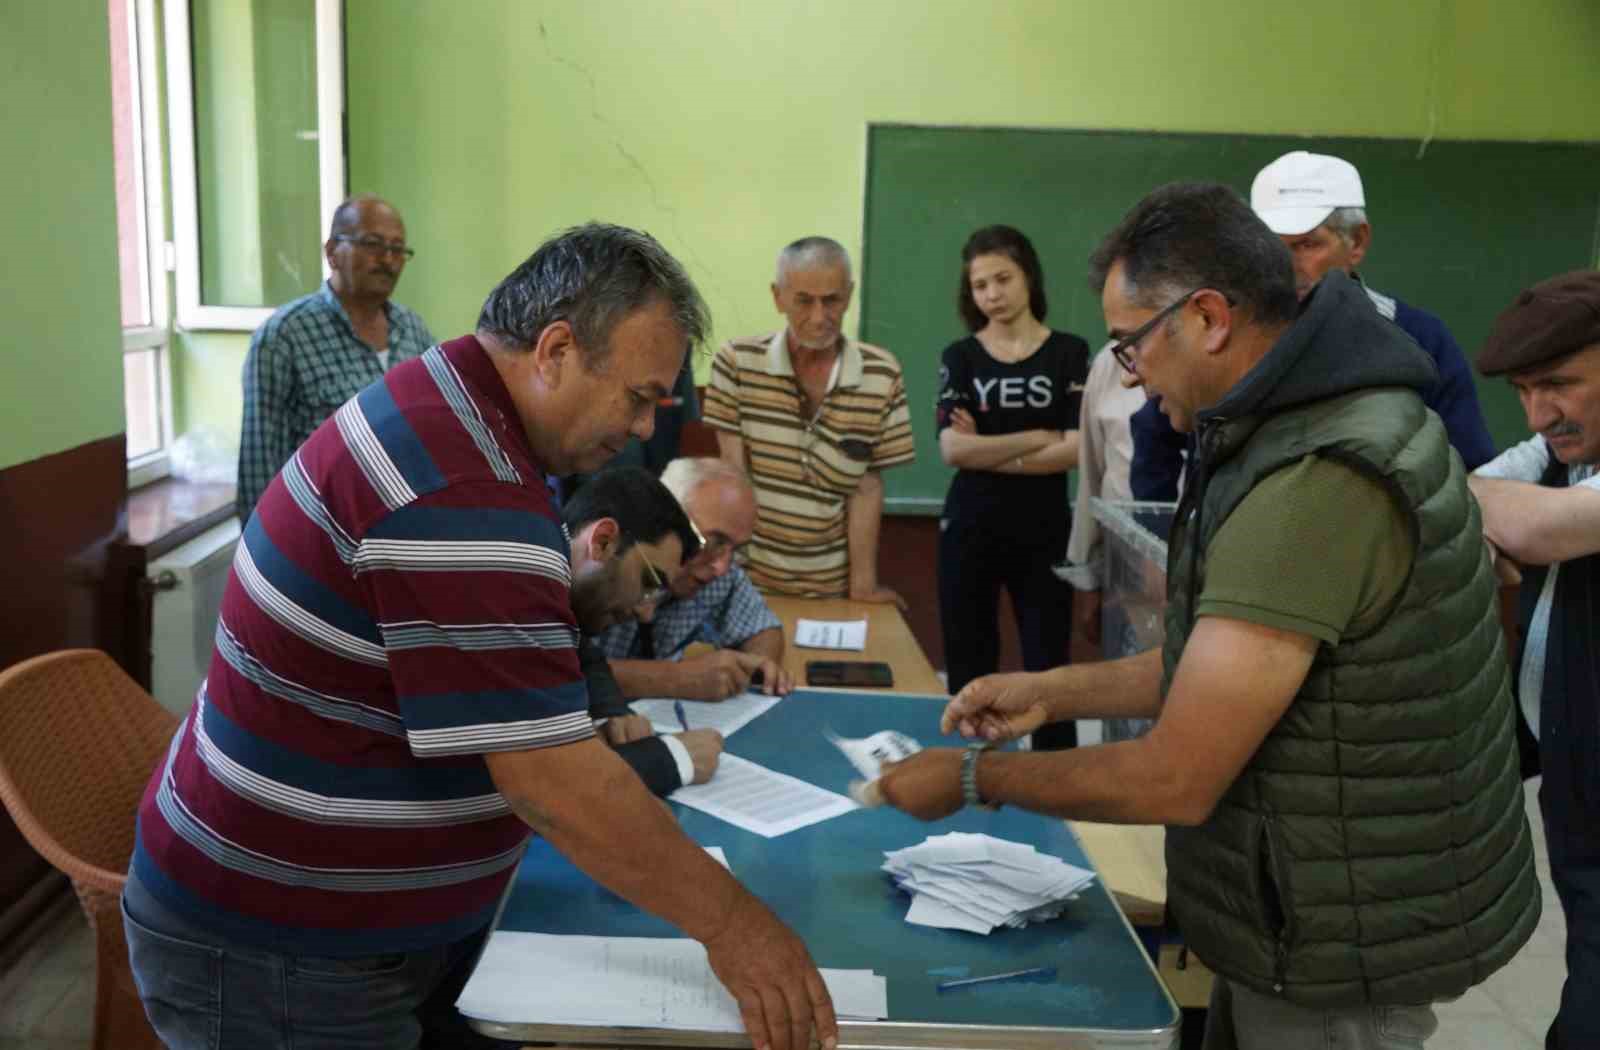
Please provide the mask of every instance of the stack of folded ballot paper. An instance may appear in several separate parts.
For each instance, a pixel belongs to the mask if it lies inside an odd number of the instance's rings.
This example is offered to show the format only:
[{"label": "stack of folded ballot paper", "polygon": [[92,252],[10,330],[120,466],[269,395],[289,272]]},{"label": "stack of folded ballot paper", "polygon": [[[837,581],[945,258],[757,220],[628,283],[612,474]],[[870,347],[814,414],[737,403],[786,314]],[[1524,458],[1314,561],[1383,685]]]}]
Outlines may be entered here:
[{"label": "stack of folded ballot paper", "polygon": [[913,900],[906,917],[909,923],[987,934],[1000,925],[1016,927],[1057,917],[1068,902],[1095,879],[1094,873],[1037,851],[1034,847],[981,834],[951,833],[930,837],[918,845],[887,853],[883,868]]}]

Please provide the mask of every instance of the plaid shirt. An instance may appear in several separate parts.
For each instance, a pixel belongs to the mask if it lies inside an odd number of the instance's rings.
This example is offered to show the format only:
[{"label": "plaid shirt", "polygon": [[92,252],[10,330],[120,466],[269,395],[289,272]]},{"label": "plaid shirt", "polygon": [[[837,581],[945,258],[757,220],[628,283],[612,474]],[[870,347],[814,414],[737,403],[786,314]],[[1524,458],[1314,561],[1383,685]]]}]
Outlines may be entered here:
[{"label": "plaid shirt", "polygon": [[[378,355],[357,336],[345,310],[326,281],[318,290],[282,306],[254,333],[243,370],[243,406],[236,499],[236,508],[241,521],[247,520],[264,490],[298,447],[345,402],[385,373]],[[434,344],[434,338],[418,315],[395,302],[387,302],[389,366],[417,357]]]},{"label": "plaid shirt", "polygon": [[640,638],[638,621],[631,620],[615,625],[600,635],[596,640],[607,659],[681,659],[684,646],[696,639],[721,648],[736,648],[755,635],[772,628],[782,629],[782,623],[771,611],[742,568],[735,565],[725,574],[706,585],[690,598],[665,602],[657,606],[653,622],[654,654],[646,655]]}]

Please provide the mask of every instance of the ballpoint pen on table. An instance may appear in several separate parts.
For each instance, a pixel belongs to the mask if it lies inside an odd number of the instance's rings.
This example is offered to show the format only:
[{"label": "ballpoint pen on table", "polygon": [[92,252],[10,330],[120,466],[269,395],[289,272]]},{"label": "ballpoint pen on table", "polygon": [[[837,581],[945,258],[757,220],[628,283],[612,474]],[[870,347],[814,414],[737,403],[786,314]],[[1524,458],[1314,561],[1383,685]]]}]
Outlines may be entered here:
[{"label": "ballpoint pen on table", "polygon": [[942,981],[937,984],[937,991],[941,993],[954,989],[985,984],[1008,982],[1026,982],[1041,983],[1055,980],[1057,973],[1056,966],[1043,966],[982,976]]},{"label": "ballpoint pen on table", "polygon": [[687,721],[685,708],[681,700],[674,701],[674,710],[678,721],[682,729],[687,732],[690,728]]}]

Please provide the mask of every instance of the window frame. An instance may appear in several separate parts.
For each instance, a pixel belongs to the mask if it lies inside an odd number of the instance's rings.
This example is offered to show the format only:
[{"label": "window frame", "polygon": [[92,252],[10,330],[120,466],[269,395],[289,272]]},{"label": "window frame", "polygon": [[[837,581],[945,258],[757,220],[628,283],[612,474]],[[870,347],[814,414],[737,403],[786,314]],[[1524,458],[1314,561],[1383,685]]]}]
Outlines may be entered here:
[{"label": "window frame", "polygon": [[[252,307],[206,304],[201,301],[197,168],[195,152],[193,75],[189,0],[167,0],[164,6],[169,139],[170,143],[177,328],[192,330],[253,331],[270,316],[277,306]],[[324,230],[330,225],[333,212],[346,196],[343,0],[315,0],[315,42],[316,50],[320,225]],[[322,260],[322,277],[329,275],[326,260]]]},{"label": "window frame", "polygon": [[129,36],[127,45],[136,99],[131,108],[135,154],[135,195],[139,202],[136,243],[143,255],[140,271],[141,293],[149,313],[151,324],[122,328],[121,359],[134,352],[157,351],[157,424],[160,436],[159,448],[127,460],[128,488],[136,488],[170,474],[170,448],[176,436],[172,407],[171,354],[172,334],[167,274],[170,270],[163,185],[164,165],[160,119],[160,75],[157,60],[159,39],[153,0],[118,0],[124,5]]}]

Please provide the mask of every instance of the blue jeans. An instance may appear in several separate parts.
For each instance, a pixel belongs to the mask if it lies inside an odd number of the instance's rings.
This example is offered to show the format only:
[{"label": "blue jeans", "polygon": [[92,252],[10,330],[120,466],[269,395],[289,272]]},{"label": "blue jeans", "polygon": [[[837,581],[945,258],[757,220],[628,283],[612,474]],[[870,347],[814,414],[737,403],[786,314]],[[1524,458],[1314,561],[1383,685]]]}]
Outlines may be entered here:
[{"label": "blue jeans", "polygon": [[365,1048],[388,1050],[457,1047],[504,1048],[507,1044],[474,1033],[454,1006],[485,934],[480,933],[456,943],[425,951],[353,958],[284,955],[228,942],[172,913],[155,900],[136,878],[130,876],[122,901],[123,919],[135,981],[153,1028],[171,1050],[321,1050]]},{"label": "blue jeans", "polygon": [[1326,1010],[1300,1006],[1277,997],[1264,995],[1218,976],[1214,978],[1202,1050],[1404,1050],[1422,1050],[1426,1040],[1438,1027],[1433,1005],[1374,1005]]}]

